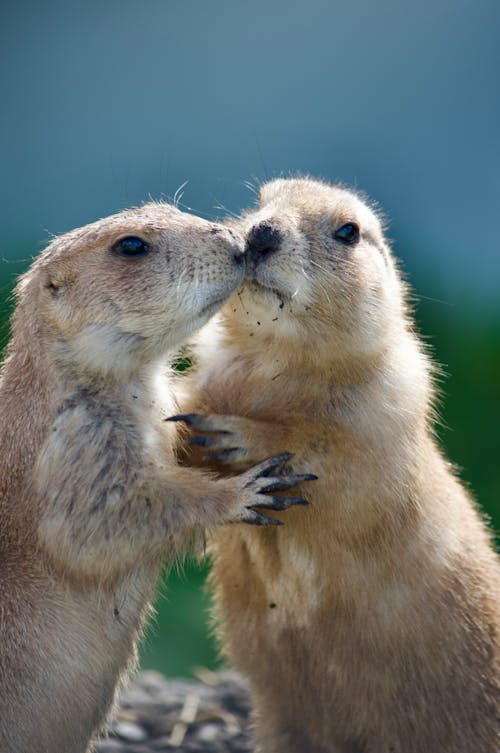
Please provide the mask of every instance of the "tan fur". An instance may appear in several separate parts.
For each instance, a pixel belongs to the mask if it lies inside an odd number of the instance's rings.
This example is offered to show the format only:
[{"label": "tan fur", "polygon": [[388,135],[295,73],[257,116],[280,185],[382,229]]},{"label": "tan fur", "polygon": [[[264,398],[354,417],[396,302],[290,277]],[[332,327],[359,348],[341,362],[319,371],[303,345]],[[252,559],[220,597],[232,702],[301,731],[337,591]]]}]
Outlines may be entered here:
[{"label": "tan fur", "polygon": [[[225,648],[230,659],[251,678],[259,753],[494,753],[499,750],[499,678],[500,572],[489,534],[473,502],[438,449],[433,437],[432,392],[429,363],[414,332],[405,302],[405,291],[376,214],[352,191],[311,180],[277,180],[263,186],[259,207],[231,225],[245,234],[264,221],[281,233],[280,247],[257,261],[247,260],[247,283],[198,338],[199,371],[184,385],[187,395],[183,408],[211,414],[207,426],[231,431],[216,448],[243,447],[232,455],[239,463],[252,462],[285,447],[296,455],[292,461],[320,477],[309,489],[310,508],[290,511],[282,529],[249,530],[240,526],[216,532],[213,580]],[[349,221],[360,224],[361,241],[350,247],[333,238],[337,229]]]},{"label": "tan fur", "polygon": [[[204,529],[225,521],[245,518],[248,506],[261,500],[258,484],[247,475],[219,481],[204,472],[178,467],[174,461],[175,425],[164,422],[176,409],[164,358],[208,318],[237,287],[243,275],[242,242],[231,230],[184,214],[169,205],[151,204],[116,215],[55,239],[19,283],[10,346],[1,376],[0,481],[0,752],[4,753],[82,753],[109,709],[118,682],[135,661],[136,646],[162,563],[182,554]],[[141,236],[152,248],[144,257],[125,258],[117,253],[113,244],[127,236]]]}]

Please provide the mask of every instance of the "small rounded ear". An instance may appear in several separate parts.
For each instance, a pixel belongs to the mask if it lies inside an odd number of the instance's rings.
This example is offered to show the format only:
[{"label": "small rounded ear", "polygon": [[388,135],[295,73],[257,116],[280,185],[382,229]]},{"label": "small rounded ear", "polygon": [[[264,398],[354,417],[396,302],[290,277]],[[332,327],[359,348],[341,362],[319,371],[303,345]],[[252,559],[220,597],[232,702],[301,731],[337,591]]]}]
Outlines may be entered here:
[{"label": "small rounded ear", "polygon": [[54,297],[59,296],[67,287],[72,282],[71,277],[63,267],[47,267],[43,272],[41,279],[41,285],[43,289],[48,291]]}]

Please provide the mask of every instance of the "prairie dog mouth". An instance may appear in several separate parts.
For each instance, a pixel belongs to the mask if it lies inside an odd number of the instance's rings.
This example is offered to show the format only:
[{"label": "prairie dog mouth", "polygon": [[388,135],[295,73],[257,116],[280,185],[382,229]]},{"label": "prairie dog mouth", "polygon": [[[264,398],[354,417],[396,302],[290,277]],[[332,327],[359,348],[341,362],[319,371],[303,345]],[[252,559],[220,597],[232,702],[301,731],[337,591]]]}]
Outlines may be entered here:
[{"label": "prairie dog mouth", "polygon": [[246,280],[244,286],[250,293],[255,295],[259,298],[264,298],[270,301],[274,304],[277,300],[279,304],[279,308],[283,308],[285,302],[290,299],[290,295],[286,292],[274,286],[253,278]]}]

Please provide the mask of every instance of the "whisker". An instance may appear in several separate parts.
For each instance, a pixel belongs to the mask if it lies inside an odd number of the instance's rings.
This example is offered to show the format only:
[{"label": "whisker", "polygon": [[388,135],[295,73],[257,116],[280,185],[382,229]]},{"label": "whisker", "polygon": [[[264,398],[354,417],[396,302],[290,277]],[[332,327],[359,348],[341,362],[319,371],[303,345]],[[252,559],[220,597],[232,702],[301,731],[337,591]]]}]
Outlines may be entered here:
[{"label": "whisker", "polygon": [[305,266],[301,266],[301,271],[303,275],[307,280],[312,281],[312,278],[304,267]]},{"label": "whisker", "polygon": [[[219,210],[224,211],[227,215],[236,219],[239,219],[239,215],[236,213],[228,209],[226,206],[219,202],[220,203],[214,206],[215,210]],[[218,201],[216,197],[214,197],[216,201]]]},{"label": "whisker", "polygon": [[195,212],[198,216],[211,220],[213,219],[211,214],[207,212],[204,212],[200,210],[196,210],[193,208],[184,203],[180,200],[178,200],[176,206],[191,212]]},{"label": "whisker", "polygon": [[190,180],[185,180],[177,189],[174,194],[173,199],[173,205],[177,208],[184,194],[184,190],[187,185],[189,181]]},{"label": "whisker", "polygon": [[243,180],[243,185],[252,193],[256,196],[258,196],[259,192],[257,187],[253,182],[249,180],[245,180],[244,182]]},{"label": "whisker", "polygon": [[409,299],[427,300],[432,302],[441,304],[447,306],[452,307],[456,304],[450,301],[446,301],[432,297],[426,296],[417,292],[412,292]]},{"label": "whisker", "polygon": [[187,271],[187,270],[185,267],[180,274],[177,279],[177,293],[179,293],[180,287],[184,277],[186,275]]},{"label": "whisker", "polygon": [[[355,262],[350,260],[344,257],[341,262],[342,267],[349,269],[356,270],[358,267]],[[316,256],[327,261],[332,262],[332,257],[328,254],[319,252],[315,252]]]},{"label": "whisker", "polygon": [[327,274],[329,273],[327,269],[321,265],[315,260],[312,260],[311,258],[310,262],[312,266],[315,266]]},{"label": "whisker", "polygon": [[[320,278],[315,281],[315,285],[322,291],[326,298],[329,303],[331,303],[330,292],[327,288],[325,282]],[[310,260],[311,265],[316,267],[326,274],[329,274],[328,270],[317,262],[316,260]]]}]

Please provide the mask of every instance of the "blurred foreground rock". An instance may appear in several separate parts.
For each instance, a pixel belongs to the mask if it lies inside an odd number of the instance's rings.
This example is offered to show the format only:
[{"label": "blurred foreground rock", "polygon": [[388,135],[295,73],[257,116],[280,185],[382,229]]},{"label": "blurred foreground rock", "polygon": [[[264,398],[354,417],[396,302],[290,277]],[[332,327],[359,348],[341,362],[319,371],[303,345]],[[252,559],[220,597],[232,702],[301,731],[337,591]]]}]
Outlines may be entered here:
[{"label": "blurred foreground rock", "polygon": [[237,673],[230,671],[213,672],[201,669],[196,672],[199,682],[179,680],[168,681],[157,672],[142,672],[122,692],[118,708],[109,726],[108,736],[98,741],[95,746],[95,753],[156,753],[160,751],[173,751],[195,753],[251,753],[252,747],[249,725],[250,706],[246,683]]}]

